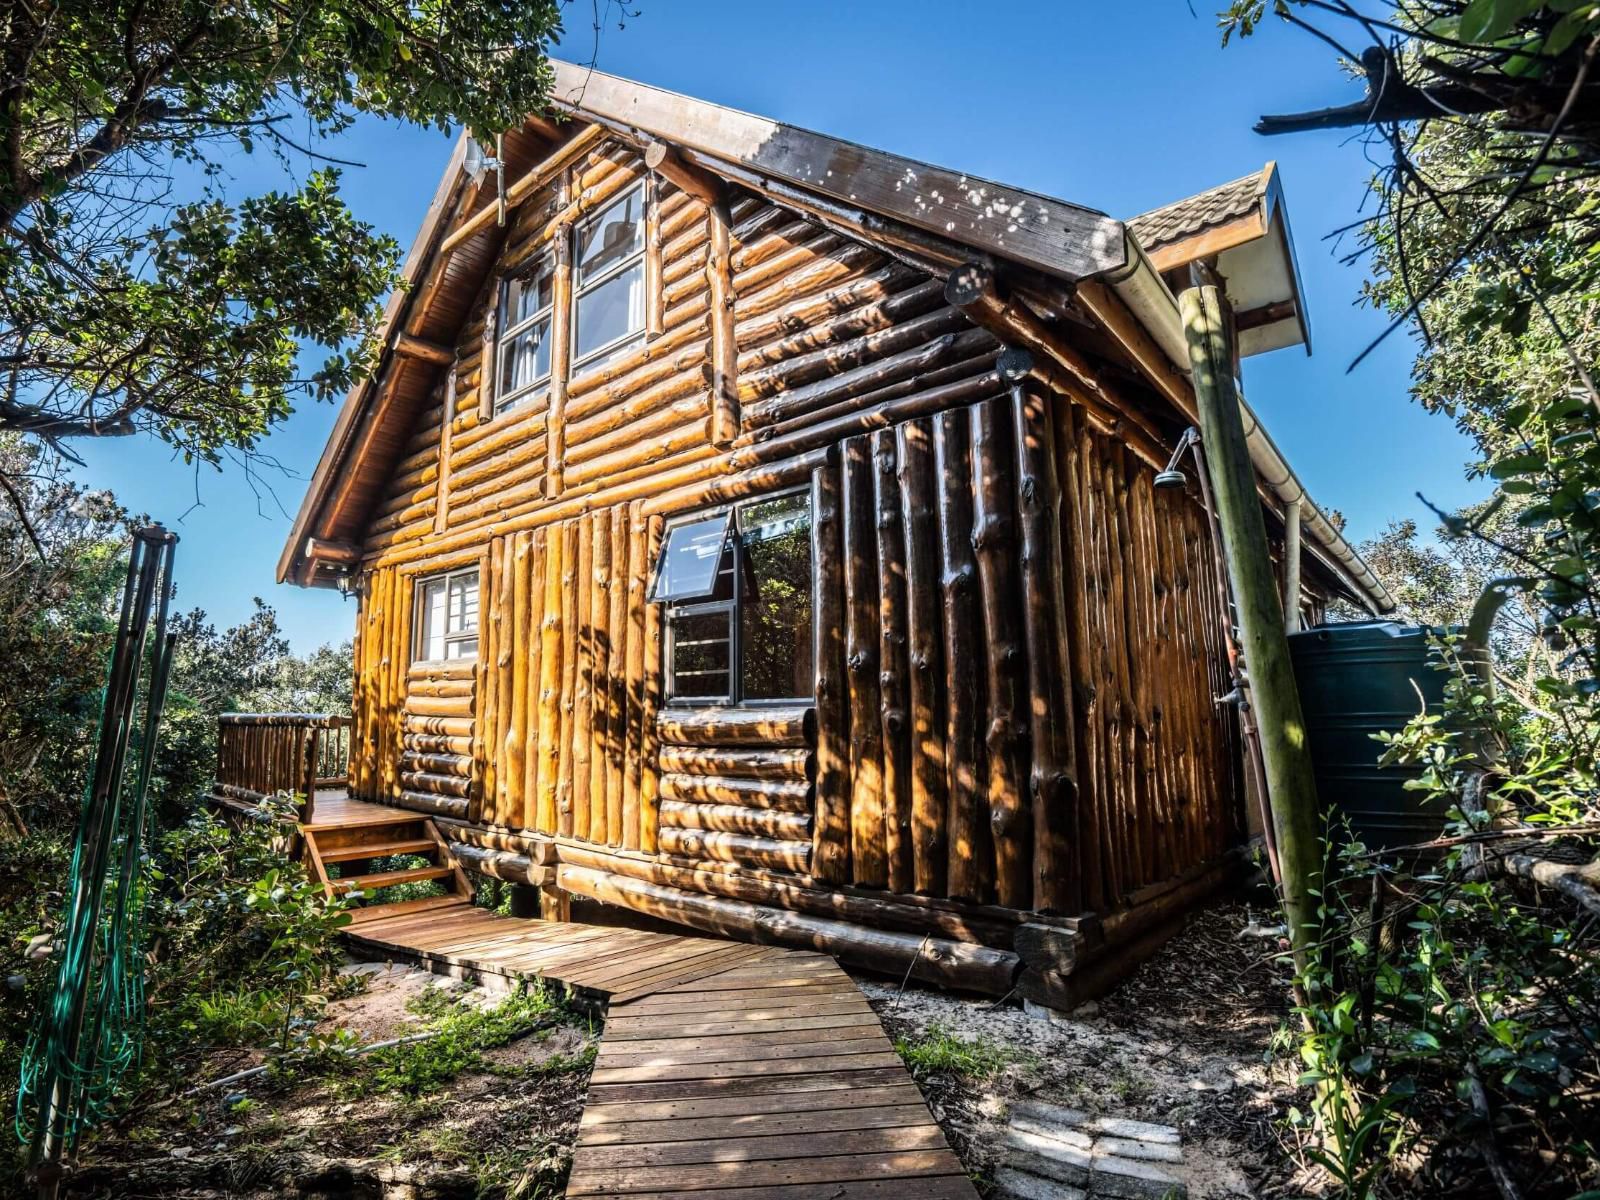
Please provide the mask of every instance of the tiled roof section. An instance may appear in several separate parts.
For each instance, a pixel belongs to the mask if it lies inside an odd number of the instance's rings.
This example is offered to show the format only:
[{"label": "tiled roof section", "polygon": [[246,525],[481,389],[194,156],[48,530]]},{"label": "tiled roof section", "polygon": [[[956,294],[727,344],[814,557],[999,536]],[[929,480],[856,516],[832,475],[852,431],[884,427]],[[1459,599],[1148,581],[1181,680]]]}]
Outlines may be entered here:
[{"label": "tiled roof section", "polygon": [[1267,184],[1269,167],[1252,174],[1132,218],[1126,223],[1142,247],[1149,249],[1185,238],[1247,214],[1258,204]]}]

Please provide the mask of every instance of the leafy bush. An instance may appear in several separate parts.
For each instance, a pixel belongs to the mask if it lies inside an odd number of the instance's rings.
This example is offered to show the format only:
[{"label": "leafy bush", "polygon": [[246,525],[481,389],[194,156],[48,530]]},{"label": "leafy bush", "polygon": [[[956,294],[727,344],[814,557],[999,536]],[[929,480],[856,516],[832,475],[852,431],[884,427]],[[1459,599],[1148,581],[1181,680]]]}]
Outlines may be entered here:
[{"label": "leafy bush", "polygon": [[[142,1096],[168,1091],[173,1081],[190,1075],[202,1055],[219,1044],[289,1045],[303,1036],[342,959],[334,937],[349,919],[343,899],[328,900],[281,851],[283,825],[267,819],[236,829],[201,811],[180,827],[154,838],[147,861],[143,920],[148,1004],[145,1051],[140,1069],[126,1081],[122,1107],[135,1107]],[[0,1039],[0,1104],[12,1109],[25,1033],[34,1026],[54,978],[54,958],[28,958],[26,948],[47,939],[59,919],[62,896],[49,882],[65,880],[70,850],[64,842],[37,835],[0,844],[0,879],[16,886],[0,886],[0,946],[7,983],[1,1012],[8,1035]],[[0,1178],[20,1167],[20,1150],[13,1139],[5,1139],[12,1162],[0,1161]]]},{"label": "leafy bush", "polygon": [[[1540,895],[1498,871],[1499,854],[1529,847],[1496,831],[1593,830],[1600,813],[1592,772],[1562,725],[1529,713],[1513,699],[1495,695],[1459,656],[1453,637],[1440,646],[1452,666],[1445,713],[1420,716],[1402,733],[1385,739],[1384,761],[1417,767],[1421,776],[1408,786],[1452,805],[1441,855],[1406,870],[1333,832],[1321,917],[1329,934],[1323,958],[1303,981],[1308,998],[1298,1050],[1307,1069],[1301,1081],[1319,1089],[1314,1115],[1323,1143],[1307,1150],[1353,1196],[1368,1196],[1385,1181],[1434,1194],[1472,1185],[1486,1168],[1533,1184],[1532,1194],[1569,1196],[1600,1183],[1595,1099],[1600,1082],[1600,941],[1592,914],[1558,896]],[[1580,856],[1593,856],[1593,838],[1567,838]]]}]

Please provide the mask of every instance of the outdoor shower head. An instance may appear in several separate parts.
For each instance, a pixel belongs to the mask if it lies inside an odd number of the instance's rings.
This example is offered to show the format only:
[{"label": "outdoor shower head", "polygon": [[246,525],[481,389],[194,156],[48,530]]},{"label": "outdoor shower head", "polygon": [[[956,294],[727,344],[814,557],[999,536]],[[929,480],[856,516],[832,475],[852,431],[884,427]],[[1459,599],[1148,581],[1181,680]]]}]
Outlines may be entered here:
[{"label": "outdoor shower head", "polygon": [[1200,440],[1199,431],[1191,425],[1181,435],[1166,468],[1154,476],[1153,487],[1165,489],[1182,489],[1186,483],[1186,475],[1177,465],[1188,449]]}]

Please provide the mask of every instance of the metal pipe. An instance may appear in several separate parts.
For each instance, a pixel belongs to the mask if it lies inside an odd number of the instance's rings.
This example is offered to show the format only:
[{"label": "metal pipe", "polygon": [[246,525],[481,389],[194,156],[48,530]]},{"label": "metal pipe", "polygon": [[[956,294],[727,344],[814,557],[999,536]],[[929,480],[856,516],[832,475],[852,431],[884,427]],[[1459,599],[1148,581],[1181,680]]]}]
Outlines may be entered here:
[{"label": "metal pipe", "polygon": [[1286,504],[1285,517],[1284,566],[1284,599],[1283,606],[1286,633],[1296,633],[1300,628],[1301,558],[1301,526],[1302,500],[1296,499]]}]

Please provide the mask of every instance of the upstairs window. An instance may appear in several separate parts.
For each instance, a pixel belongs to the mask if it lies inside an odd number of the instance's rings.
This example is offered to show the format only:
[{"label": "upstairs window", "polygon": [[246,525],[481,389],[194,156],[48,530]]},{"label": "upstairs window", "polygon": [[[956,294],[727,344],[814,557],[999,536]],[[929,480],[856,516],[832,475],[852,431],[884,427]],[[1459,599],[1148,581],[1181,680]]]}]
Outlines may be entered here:
[{"label": "upstairs window", "polygon": [[495,400],[496,416],[526,401],[548,384],[552,370],[550,336],[553,293],[553,267],[545,258],[530,273],[506,280],[502,283],[498,325],[500,331],[497,353],[499,359]]},{"label": "upstairs window", "polygon": [[665,605],[667,696],[680,701],[735,703],[811,699],[814,686],[814,639],[810,502],[805,492],[747,502],[722,512],[693,517],[668,529],[650,598]]},{"label": "upstairs window", "polygon": [[573,282],[572,357],[574,368],[594,368],[641,343],[645,329],[645,278],[644,187],[638,184],[575,229]]},{"label": "upstairs window", "polygon": [[478,650],[479,598],[479,574],[475,567],[421,580],[417,586],[417,604],[413,633],[414,661],[440,661],[475,658]]}]

